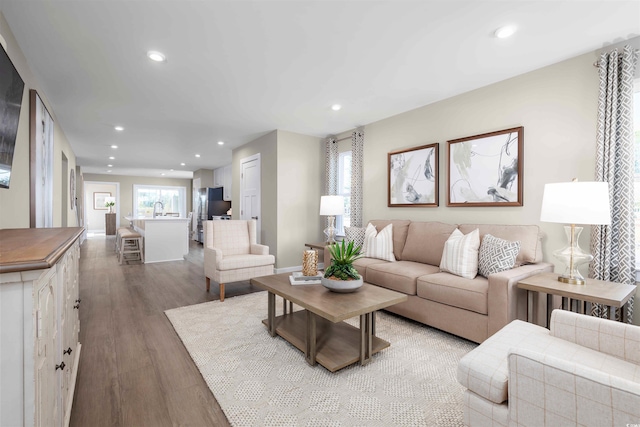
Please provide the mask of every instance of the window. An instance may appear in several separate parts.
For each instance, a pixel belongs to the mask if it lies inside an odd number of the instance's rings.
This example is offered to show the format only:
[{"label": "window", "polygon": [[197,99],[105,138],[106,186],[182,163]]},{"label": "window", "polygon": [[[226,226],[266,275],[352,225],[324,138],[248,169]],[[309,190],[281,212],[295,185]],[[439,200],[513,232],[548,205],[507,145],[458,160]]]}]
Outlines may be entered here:
[{"label": "window", "polygon": [[159,201],[163,203],[163,214],[179,214],[180,217],[186,217],[186,187],[180,187],[156,186],[146,185],[134,185],[133,200],[134,217],[153,217],[154,204]]},{"label": "window", "polygon": [[344,209],[344,213],[342,216],[338,216],[336,222],[336,234],[343,237],[345,234],[344,227],[350,227],[350,213],[351,181],[351,169],[352,151],[346,151],[339,154],[338,177],[338,195],[343,196],[345,204]]}]

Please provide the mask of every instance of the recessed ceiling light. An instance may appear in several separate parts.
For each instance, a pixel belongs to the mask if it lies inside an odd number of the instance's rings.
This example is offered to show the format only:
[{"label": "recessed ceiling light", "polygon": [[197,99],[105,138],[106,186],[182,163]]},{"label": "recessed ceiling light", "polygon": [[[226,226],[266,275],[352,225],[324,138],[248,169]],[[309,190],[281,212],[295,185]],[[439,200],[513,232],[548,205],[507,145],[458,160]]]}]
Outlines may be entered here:
[{"label": "recessed ceiling light", "polygon": [[111,164],[106,165],[109,167],[113,167],[113,165]]},{"label": "recessed ceiling light", "polygon": [[174,171],[174,169],[170,169],[170,171]]},{"label": "recessed ceiling light", "polygon": [[107,170],[108,173],[111,173],[113,171],[111,170]]},{"label": "recessed ceiling light", "polygon": [[116,158],[112,156],[109,157],[110,160],[114,160]]},{"label": "recessed ceiling light", "polygon": [[183,163],[180,163],[181,166],[185,166],[187,164]]},{"label": "recessed ceiling light", "polygon": [[113,128],[117,131],[123,131],[124,129],[124,127],[120,126],[116,126]]},{"label": "recessed ceiling light", "polygon": [[161,176],[165,176],[165,173],[161,173]]},{"label": "recessed ceiling light", "polygon": [[195,154],[196,159],[197,158],[200,158],[201,157],[200,154]]},{"label": "recessed ceiling light", "polygon": [[155,62],[166,62],[166,58],[165,55],[160,52],[156,51],[148,51],[147,54],[148,58]]},{"label": "recessed ceiling light", "polygon": [[224,145],[224,141],[218,141],[218,145]]},{"label": "recessed ceiling light", "polygon": [[339,104],[335,104],[331,106],[331,109],[334,111],[338,111],[343,107]]},{"label": "recessed ceiling light", "polygon": [[117,149],[119,147],[116,145],[111,145],[112,150],[113,149]]},{"label": "recessed ceiling light", "polygon": [[495,37],[500,38],[507,38],[511,36],[516,32],[517,28],[515,25],[507,25],[497,29],[494,33]]}]

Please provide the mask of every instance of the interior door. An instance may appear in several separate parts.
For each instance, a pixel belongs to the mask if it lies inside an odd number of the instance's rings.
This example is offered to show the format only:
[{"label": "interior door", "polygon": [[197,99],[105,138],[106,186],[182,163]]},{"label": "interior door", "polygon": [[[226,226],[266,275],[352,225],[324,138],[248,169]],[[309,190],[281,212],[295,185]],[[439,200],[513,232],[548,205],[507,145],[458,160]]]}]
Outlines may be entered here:
[{"label": "interior door", "polygon": [[261,199],[260,174],[260,159],[259,154],[248,158],[241,160],[241,192],[240,196],[241,202],[241,206],[240,219],[246,220],[253,219],[257,220],[257,242],[260,243],[261,229],[261,214],[260,210],[261,206],[260,199]]}]

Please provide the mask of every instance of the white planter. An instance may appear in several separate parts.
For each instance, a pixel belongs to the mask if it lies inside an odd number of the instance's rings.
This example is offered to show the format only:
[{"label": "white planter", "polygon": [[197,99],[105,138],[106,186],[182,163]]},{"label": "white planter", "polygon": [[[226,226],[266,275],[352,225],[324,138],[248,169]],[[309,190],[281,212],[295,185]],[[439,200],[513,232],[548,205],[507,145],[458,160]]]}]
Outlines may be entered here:
[{"label": "white planter", "polygon": [[335,292],[344,293],[354,292],[362,286],[363,282],[362,276],[357,280],[349,280],[345,281],[341,280],[334,280],[322,277],[321,280],[321,284],[325,287],[331,291]]}]

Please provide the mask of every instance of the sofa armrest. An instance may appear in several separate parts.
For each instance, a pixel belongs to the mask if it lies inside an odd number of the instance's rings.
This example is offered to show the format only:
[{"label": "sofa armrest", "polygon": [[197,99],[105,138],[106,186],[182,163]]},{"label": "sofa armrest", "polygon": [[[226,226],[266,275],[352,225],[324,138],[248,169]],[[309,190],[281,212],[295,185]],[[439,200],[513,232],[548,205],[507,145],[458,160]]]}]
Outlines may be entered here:
[{"label": "sofa armrest", "polygon": [[511,349],[508,357],[509,373],[508,398],[510,419],[517,425],[635,425],[640,419],[640,383],[634,382],[622,377],[614,376],[578,363],[566,361],[556,357],[528,350],[515,348]]},{"label": "sofa armrest", "polygon": [[[526,291],[517,289],[517,283],[526,278],[540,273],[553,271],[553,264],[543,262],[539,263],[523,265],[506,271],[489,275],[488,280],[488,336],[492,335],[513,320],[518,319],[518,305],[522,304],[521,313],[526,313]],[[526,320],[524,314],[521,319]]]},{"label": "sofa armrest", "polygon": [[268,255],[269,253],[269,247],[265,245],[257,244],[251,244],[250,250],[250,254],[255,255]]},{"label": "sofa armrest", "polygon": [[551,318],[550,331],[551,335],[564,340],[640,365],[640,326],[626,324],[612,320],[583,315],[565,310],[553,310]]},{"label": "sofa armrest", "polygon": [[223,258],[222,252],[220,249],[209,247],[204,247],[204,263],[205,277],[212,278],[214,277],[214,271],[217,270],[217,261]]}]

